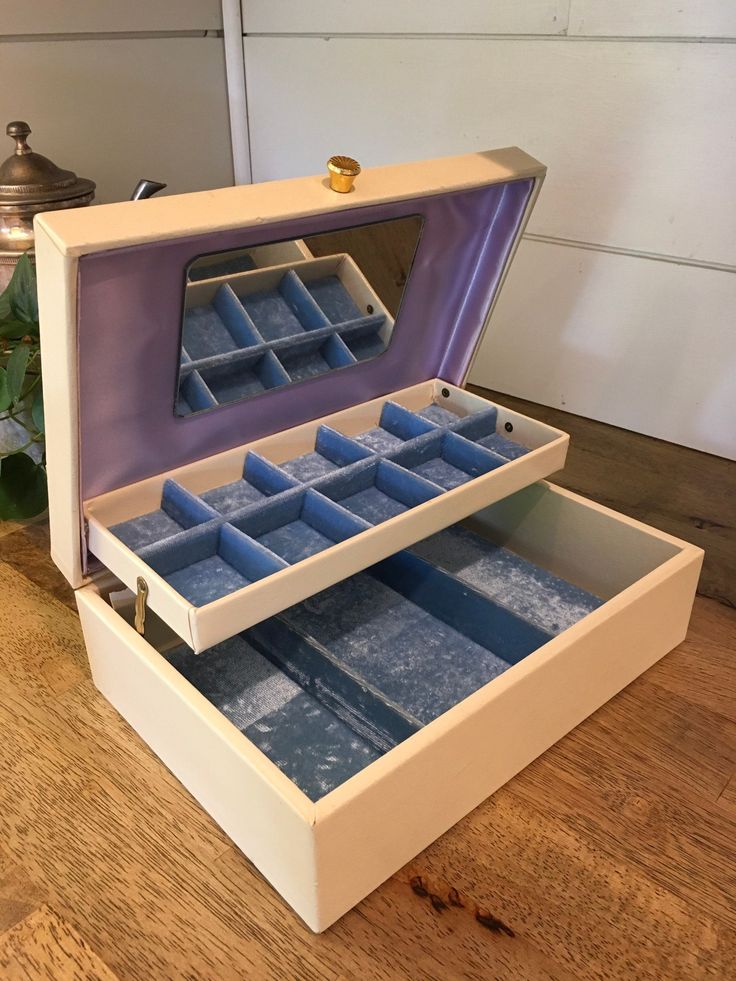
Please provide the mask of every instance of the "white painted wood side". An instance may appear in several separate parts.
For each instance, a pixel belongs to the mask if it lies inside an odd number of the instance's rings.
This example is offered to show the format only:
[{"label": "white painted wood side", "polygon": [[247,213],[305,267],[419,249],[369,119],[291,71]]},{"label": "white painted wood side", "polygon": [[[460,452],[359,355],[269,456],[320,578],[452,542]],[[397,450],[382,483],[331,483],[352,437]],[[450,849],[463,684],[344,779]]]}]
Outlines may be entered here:
[{"label": "white painted wood side", "polygon": [[688,549],[650,576],[484,687],[317,804],[316,838],[319,912],[318,929],[324,930],[372,890],[680,642],[686,633],[701,560],[699,549]]},{"label": "white painted wood side", "polygon": [[[165,195],[229,185],[233,178],[222,38],[208,37],[114,38],[69,39],[19,42],[0,41],[0,61],[5,79],[23,79],[21,83],[0,86],[0,120],[25,119],[33,129],[29,144],[59,165],[97,182],[97,202],[127,200],[141,176],[168,183]],[[2,21],[11,8],[30,12],[37,4],[4,4]],[[12,151],[12,143],[3,136],[1,159]],[[65,13],[72,3],[49,3]],[[117,3],[116,10],[127,11],[127,3]],[[158,4],[150,3],[147,7],[154,12]]]},{"label": "white painted wood side", "polygon": [[480,349],[469,378],[476,383],[635,431],[736,460],[736,274],[525,240],[509,273],[507,284],[497,303],[491,329]]},{"label": "white painted wood side", "polygon": [[77,600],[94,683],[107,698],[294,909],[314,930],[317,924],[313,836],[314,806],[296,786],[100,598],[92,585],[77,591]]},{"label": "white painted wood side", "polygon": [[316,167],[321,173],[287,181],[221,188],[217,190],[171,197],[161,196],[137,202],[126,201],[99,207],[43,213],[38,219],[64,253],[78,256],[122,247],[238,228],[263,227],[264,239],[268,239],[268,223],[316,214],[331,213],[398,200],[404,200],[528,178],[542,178],[546,167],[517,146],[425,160],[419,160],[399,166],[376,167],[363,171],[350,194],[335,193],[330,189],[323,161]]},{"label": "white painted wood side", "polygon": [[268,0],[242,0],[243,29],[246,34],[398,34],[556,34],[565,31],[569,0],[495,0],[466,0],[461,4],[450,5],[440,0],[375,0],[362,4],[352,4],[339,0],[321,0],[317,3],[305,3],[301,0],[280,0],[279,4]]},{"label": "white painted wood side", "polygon": [[736,5],[728,0],[686,0],[679,2],[667,0],[570,0],[568,34],[589,36],[650,37],[736,38]]},{"label": "white painted wood side", "polygon": [[[736,46],[711,44],[616,43],[561,39],[473,39],[245,37],[254,180],[267,180],[320,170],[330,152],[347,152],[369,166],[496,144],[522,145],[549,165],[549,175],[528,229],[532,233],[613,247],[685,257],[707,262],[736,264],[736,237],[728,213],[728,189],[736,184],[736,153],[728,109],[736,104]],[[312,107],[333,96],[332,79],[340,78],[341,101],[315,128]],[[289,72],[273,72],[273,64],[289,64]]]},{"label": "white painted wood side", "polygon": [[53,560],[74,588],[83,584],[81,545],[83,533],[79,483],[77,346],[76,322],[77,299],[76,288],[78,259],[62,255],[42,228],[35,229],[35,248],[37,264],[41,264],[45,272],[38,280],[38,294],[40,329],[44,368],[42,383],[44,400],[51,553]]},{"label": "white painted wood side", "polygon": [[155,4],[147,0],[85,0],[33,0],[32,3],[3,3],[0,35],[12,35],[116,33],[200,30],[216,30],[222,26],[220,0],[156,0]]}]

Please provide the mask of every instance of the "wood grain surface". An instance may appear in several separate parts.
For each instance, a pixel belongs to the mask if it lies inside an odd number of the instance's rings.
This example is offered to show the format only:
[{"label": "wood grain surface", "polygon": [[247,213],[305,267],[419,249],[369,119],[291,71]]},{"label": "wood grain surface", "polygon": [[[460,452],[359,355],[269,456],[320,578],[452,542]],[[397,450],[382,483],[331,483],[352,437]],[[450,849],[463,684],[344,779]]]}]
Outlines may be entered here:
[{"label": "wood grain surface", "polygon": [[706,572],[687,641],[540,758],[321,936],[312,935],[91,684],[72,595],[50,563],[44,522],[0,529],[0,977],[31,963],[35,971],[18,977],[157,979],[323,978],[688,979],[736,977],[736,685],[732,502],[726,495],[735,465],[633,436],[536,407],[533,412],[574,433],[569,466],[561,482],[706,546]]},{"label": "wood grain surface", "polygon": [[115,976],[97,957],[83,938],[51,909],[44,905],[0,937],[0,970],[5,981],[115,981]]}]

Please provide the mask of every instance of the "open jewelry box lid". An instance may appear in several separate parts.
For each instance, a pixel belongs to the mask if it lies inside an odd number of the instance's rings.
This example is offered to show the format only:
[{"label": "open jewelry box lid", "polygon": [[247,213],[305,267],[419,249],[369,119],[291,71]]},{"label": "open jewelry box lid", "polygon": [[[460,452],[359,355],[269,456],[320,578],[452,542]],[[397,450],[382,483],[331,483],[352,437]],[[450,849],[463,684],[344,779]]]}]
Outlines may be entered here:
[{"label": "open jewelry box lid", "polygon": [[[484,332],[494,302],[544,176],[545,167],[516,147],[364,171],[350,194],[334,193],[325,177],[319,176],[43,214],[35,222],[48,449],[47,453],[53,558],[73,587],[83,585],[88,564],[82,502],[152,476],[432,378],[462,386]],[[250,399],[182,418],[173,413],[179,374],[183,294],[188,265],[199,256],[409,216],[421,216],[422,229],[393,338],[382,356]]]}]

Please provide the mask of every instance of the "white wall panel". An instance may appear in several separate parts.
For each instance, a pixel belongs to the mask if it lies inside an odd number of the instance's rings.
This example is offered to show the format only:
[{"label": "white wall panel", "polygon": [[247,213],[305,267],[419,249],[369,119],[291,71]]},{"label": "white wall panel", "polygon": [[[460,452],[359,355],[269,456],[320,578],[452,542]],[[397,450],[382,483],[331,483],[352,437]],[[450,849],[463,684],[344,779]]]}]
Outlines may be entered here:
[{"label": "white wall panel", "polygon": [[26,2],[19,0],[9,0],[1,5],[0,35],[64,34],[219,29],[222,25],[220,0],[33,0]]},{"label": "white wall panel", "polygon": [[494,34],[562,34],[566,28],[569,0],[465,0],[455,4],[440,0],[369,0],[363,4],[351,0],[323,0],[306,3],[302,0],[242,0],[243,28],[246,33],[351,34],[363,33],[374,34],[464,34],[471,33]]},{"label": "white wall panel", "polygon": [[716,263],[736,263],[733,204],[727,190],[736,186],[736,45],[589,41],[561,39],[245,38],[254,180],[320,171],[330,153],[345,152],[369,165],[513,144],[520,145],[549,165],[549,177],[529,228],[537,234]]},{"label": "white wall panel", "polygon": [[[98,182],[97,202],[127,199],[140,176],[168,182],[168,193],[202,189],[232,184],[232,174],[223,47],[220,37],[184,37],[176,38],[0,42],[0,61],[5,79],[19,79],[19,84],[0,86],[0,121],[25,118],[34,130],[29,144],[61,165]],[[3,133],[0,139],[6,141],[0,160],[12,151],[13,144]]]},{"label": "white wall panel", "polygon": [[736,37],[736,3],[730,0],[650,0],[571,0],[569,12],[569,34],[576,35],[655,37],[708,37],[721,38]]},{"label": "white wall panel", "polygon": [[518,252],[472,372],[470,380],[485,386],[736,460],[736,274],[526,240]]}]

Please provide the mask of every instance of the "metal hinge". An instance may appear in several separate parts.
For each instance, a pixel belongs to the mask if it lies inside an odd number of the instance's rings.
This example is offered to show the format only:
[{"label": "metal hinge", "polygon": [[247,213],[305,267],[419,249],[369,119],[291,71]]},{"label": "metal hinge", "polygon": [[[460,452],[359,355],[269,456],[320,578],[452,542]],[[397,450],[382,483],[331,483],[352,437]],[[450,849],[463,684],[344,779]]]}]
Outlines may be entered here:
[{"label": "metal hinge", "polygon": [[141,577],[137,577],[137,590],[135,602],[135,613],[134,624],[136,631],[143,636],[145,629],[146,607],[148,593],[148,587],[146,581]]}]

